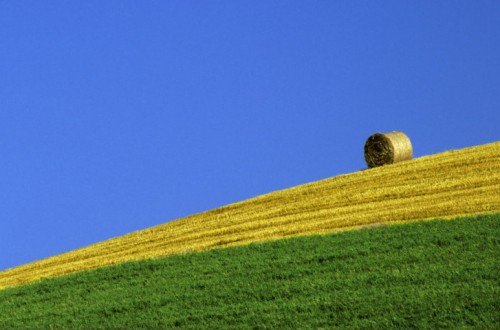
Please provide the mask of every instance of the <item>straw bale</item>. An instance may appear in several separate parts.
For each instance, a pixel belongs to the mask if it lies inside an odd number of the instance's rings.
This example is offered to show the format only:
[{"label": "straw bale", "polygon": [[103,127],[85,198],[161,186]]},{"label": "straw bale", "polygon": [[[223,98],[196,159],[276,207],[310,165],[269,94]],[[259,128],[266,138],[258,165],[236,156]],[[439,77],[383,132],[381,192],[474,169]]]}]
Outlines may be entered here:
[{"label": "straw bale", "polygon": [[407,135],[400,131],[395,131],[387,133],[376,133],[370,136],[367,140],[364,147],[364,152],[365,160],[369,168],[390,164],[412,159],[412,145],[410,140]]}]

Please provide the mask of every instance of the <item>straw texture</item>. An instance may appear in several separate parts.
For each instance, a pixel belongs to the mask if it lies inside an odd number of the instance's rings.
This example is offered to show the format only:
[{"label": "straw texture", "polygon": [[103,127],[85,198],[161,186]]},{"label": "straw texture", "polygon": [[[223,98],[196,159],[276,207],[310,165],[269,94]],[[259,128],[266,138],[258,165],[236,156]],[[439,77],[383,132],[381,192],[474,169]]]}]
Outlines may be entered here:
[{"label": "straw texture", "polygon": [[364,152],[365,160],[369,168],[390,164],[412,159],[412,145],[410,140],[407,135],[400,131],[395,131],[387,133],[376,133],[370,136],[367,140],[364,147]]},{"label": "straw texture", "polygon": [[0,272],[0,289],[31,282],[39,279],[68,274],[132,260],[138,260],[250,243],[293,236],[326,233],[365,227],[369,225],[397,223],[432,218],[451,218],[468,215],[500,212],[500,141],[486,145],[417,158],[410,162],[401,162],[396,164],[334,177],[267,194],[119,237],[66,253]]}]

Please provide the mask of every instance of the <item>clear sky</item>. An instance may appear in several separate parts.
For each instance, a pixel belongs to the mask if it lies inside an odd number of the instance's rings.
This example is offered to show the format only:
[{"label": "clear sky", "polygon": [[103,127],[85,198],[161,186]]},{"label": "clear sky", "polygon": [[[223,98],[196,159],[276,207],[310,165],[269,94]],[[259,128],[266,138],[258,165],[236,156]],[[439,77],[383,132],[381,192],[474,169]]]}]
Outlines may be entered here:
[{"label": "clear sky", "polygon": [[412,140],[416,157],[500,140],[500,1],[268,1],[28,1],[4,0],[0,2],[0,270],[53,255],[265,193],[365,168],[362,148],[367,137],[376,132],[403,130]]}]

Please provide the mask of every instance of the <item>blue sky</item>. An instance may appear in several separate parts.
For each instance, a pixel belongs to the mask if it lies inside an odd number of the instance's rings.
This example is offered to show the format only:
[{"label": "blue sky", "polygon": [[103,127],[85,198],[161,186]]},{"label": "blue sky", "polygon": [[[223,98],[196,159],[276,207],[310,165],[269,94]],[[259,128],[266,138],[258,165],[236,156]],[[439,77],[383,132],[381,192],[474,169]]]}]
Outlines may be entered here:
[{"label": "blue sky", "polygon": [[370,133],[403,130],[412,139],[415,157],[499,140],[500,106],[500,1],[90,1],[11,1],[0,1],[0,270],[269,192],[365,168],[362,146]]}]

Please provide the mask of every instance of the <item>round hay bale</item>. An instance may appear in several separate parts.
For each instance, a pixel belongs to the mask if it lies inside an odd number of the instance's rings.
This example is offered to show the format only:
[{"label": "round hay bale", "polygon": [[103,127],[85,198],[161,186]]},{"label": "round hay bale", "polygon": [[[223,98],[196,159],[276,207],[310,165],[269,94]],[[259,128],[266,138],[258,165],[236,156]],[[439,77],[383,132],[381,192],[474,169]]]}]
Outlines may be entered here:
[{"label": "round hay bale", "polygon": [[412,159],[412,145],[410,140],[407,135],[400,131],[394,131],[387,133],[375,133],[368,138],[364,146],[364,154],[365,160],[369,168],[390,164]]}]

